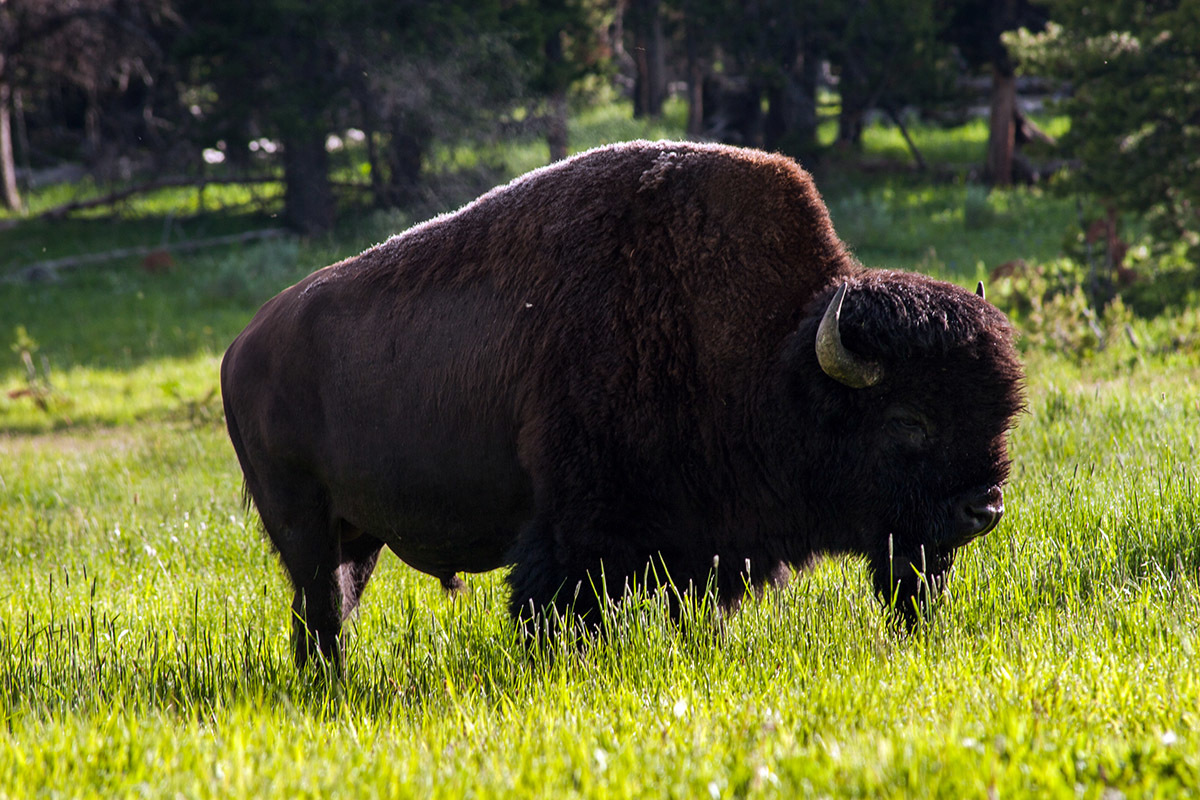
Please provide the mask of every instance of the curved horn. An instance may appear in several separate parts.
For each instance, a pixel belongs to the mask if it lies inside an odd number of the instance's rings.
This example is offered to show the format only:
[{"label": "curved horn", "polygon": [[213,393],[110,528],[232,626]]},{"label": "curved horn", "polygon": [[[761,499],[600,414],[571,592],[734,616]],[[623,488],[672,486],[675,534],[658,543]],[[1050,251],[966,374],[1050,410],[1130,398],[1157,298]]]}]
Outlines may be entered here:
[{"label": "curved horn", "polygon": [[876,384],[883,378],[883,370],[880,364],[863,359],[847,350],[842,343],[839,328],[841,308],[848,285],[843,283],[836,292],[825,312],[818,329],[815,346],[820,367],[829,377],[851,388],[865,388]]},{"label": "curved horn", "polygon": [[986,299],[985,294],[984,283],[980,280],[977,284],[976,291],[975,290],[976,295],[982,299]]}]

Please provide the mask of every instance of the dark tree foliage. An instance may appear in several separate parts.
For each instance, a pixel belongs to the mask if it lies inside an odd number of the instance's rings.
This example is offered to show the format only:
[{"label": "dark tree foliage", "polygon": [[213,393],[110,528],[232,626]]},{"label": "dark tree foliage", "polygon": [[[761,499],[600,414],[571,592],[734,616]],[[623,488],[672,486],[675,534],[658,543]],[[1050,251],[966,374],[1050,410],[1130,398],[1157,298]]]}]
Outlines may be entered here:
[{"label": "dark tree foliage", "polygon": [[662,0],[628,0],[625,11],[625,28],[630,32],[632,41],[631,53],[635,68],[635,80],[633,94],[634,116],[660,117],[667,92],[666,59],[667,42],[664,27],[664,9]]},{"label": "dark tree foliage", "polygon": [[[821,4],[815,0],[744,0],[735,4],[713,0],[681,0],[676,6],[686,19],[690,78],[704,80],[704,93],[692,92],[692,102],[702,101],[703,134],[726,142],[783,150],[800,156],[816,148],[817,106],[817,86],[823,46]],[[721,66],[703,75],[696,67],[701,60]]]},{"label": "dark tree foliage", "polygon": [[66,151],[79,154],[103,177],[118,177],[120,158],[144,143],[161,143],[166,122],[159,113],[173,90],[172,81],[162,79],[169,71],[161,44],[177,23],[167,0],[6,0],[0,3],[0,173],[3,203],[12,209],[21,206],[16,182],[13,111],[20,108],[23,133],[21,159],[27,164],[52,158]]},{"label": "dark tree foliage", "polygon": [[865,111],[881,108],[898,121],[900,108],[912,104],[920,105],[938,101],[952,93],[951,84],[957,73],[952,67],[949,49],[938,37],[939,29],[938,16],[932,0],[844,0],[836,14],[830,14],[826,22],[827,50],[838,75],[838,88],[841,102],[838,141],[841,146],[857,147],[860,141]]},{"label": "dark tree foliage", "polygon": [[[840,108],[838,141],[847,151],[856,148],[868,111],[881,110],[903,126],[901,110],[943,102],[965,66],[992,70],[995,81],[989,172],[998,184],[1011,179],[1016,124],[1013,65],[1000,33],[1019,25],[1041,26],[1046,13],[1029,0],[457,0],[258,0],[0,0],[0,177],[5,203],[19,204],[13,154],[49,146],[52,130],[64,134],[54,146],[94,167],[139,161],[115,157],[140,150],[142,170],[206,170],[199,153],[216,146],[233,174],[282,170],[287,222],[298,230],[317,233],[331,226],[342,190],[382,205],[409,205],[429,195],[423,180],[435,148],[502,135],[545,135],[552,159],[567,155],[568,96],[595,76],[607,76],[617,56],[637,115],[658,115],[669,87],[688,85],[688,134],[808,157],[818,152],[818,113]],[[352,129],[365,146],[370,187],[343,171],[350,161],[336,150],[337,137]],[[1171,3],[1130,4],[1123,0],[1075,27],[1081,32],[1114,14],[1151,14]],[[21,106],[31,124],[32,147],[14,147],[13,110]],[[1084,13],[1083,0],[1059,0],[1058,6]]]},{"label": "dark tree foliage", "polygon": [[245,144],[264,136],[278,139],[283,147],[286,216],[290,225],[305,232],[320,232],[332,225],[334,208],[326,141],[329,134],[354,126],[366,134],[372,193],[378,205],[408,204],[414,200],[428,153],[436,141],[452,142],[504,124],[513,109],[530,96],[543,97],[551,108],[546,129],[555,156],[566,155],[566,92],[573,81],[594,68],[596,57],[589,24],[596,5],[582,0],[456,0],[437,4],[414,0],[324,0],[302,4],[291,0],[268,0],[248,5],[240,0],[178,0],[189,30],[179,54],[191,62],[191,83],[198,88],[208,137],[244,154]]},{"label": "dark tree foliage", "polygon": [[543,99],[547,107],[544,126],[552,161],[564,158],[568,151],[567,128],[567,103],[570,86],[587,76],[605,72],[610,54],[599,34],[605,23],[606,4],[597,0],[517,0],[503,4],[502,21],[525,65],[530,97]]},{"label": "dark tree foliage", "polygon": [[1028,0],[938,0],[940,17],[946,21],[944,32],[945,38],[954,44],[968,65],[974,68],[989,67],[999,64],[1004,72],[1011,73],[1015,70],[1015,62],[1002,38],[1003,32],[1020,28],[1038,30],[1043,29],[1048,19],[1045,1],[1035,3]]},{"label": "dark tree foliage", "polygon": [[354,102],[347,119],[366,132],[375,203],[386,206],[410,204],[417,197],[426,156],[437,140],[449,143],[466,138],[479,138],[498,128],[508,112],[524,97],[526,72],[501,17],[500,3],[473,2],[436,4],[378,2],[361,4],[357,20],[336,35],[340,72]]},{"label": "dark tree foliage", "polygon": [[1060,144],[1078,163],[1063,186],[1100,199],[1110,210],[1110,217],[1133,213],[1147,224],[1160,251],[1185,246],[1193,264],[1200,255],[1200,169],[1196,168],[1200,144],[1200,3],[1195,0],[1117,1],[1103,4],[1066,0],[1051,1],[1055,23],[1038,36],[1027,32],[1010,38],[1025,68],[1068,81],[1074,90],[1064,105],[1072,124]]},{"label": "dark tree foliage", "polygon": [[352,16],[353,2],[296,3],[289,0],[264,0],[252,4],[236,0],[179,0],[179,9],[188,26],[177,54],[192,64],[190,77],[204,101],[198,104],[208,134],[236,152],[258,136],[277,137],[282,142],[285,185],[285,216],[289,225],[308,234],[329,229],[334,219],[334,202],[328,175],[327,134],[332,128],[334,110],[343,99],[337,73],[338,57],[330,32],[340,30]]},{"label": "dark tree foliage", "polygon": [[[831,3],[814,0],[747,0],[734,4],[712,0],[677,0],[666,4],[683,30],[683,55],[675,56],[676,74],[687,75],[689,85],[689,132],[733,143],[777,148],[802,157],[817,151],[818,91],[829,79],[840,100],[839,144],[856,148],[867,111],[879,108],[898,120],[900,108],[944,101],[959,73],[946,43],[938,38],[942,25],[936,0],[840,0]],[[823,74],[823,65],[828,64],[832,74]]]}]

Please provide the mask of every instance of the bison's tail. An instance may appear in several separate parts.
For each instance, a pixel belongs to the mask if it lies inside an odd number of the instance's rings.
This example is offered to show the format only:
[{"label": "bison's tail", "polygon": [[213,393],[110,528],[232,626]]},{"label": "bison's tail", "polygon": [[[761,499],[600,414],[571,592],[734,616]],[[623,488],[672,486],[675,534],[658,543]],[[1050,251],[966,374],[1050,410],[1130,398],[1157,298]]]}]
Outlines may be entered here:
[{"label": "bison's tail", "polygon": [[244,478],[241,485],[241,490],[240,494],[243,511],[247,514],[251,512],[254,507],[254,502],[247,483]]},{"label": "bison's tail", "polygon": [[250,489],[249,481],[250,477],[248,464],[245,458],[241,438],[234,417],[227,412],[226,416],[228,431],[243,473],[243,479],[241,483],[240,494],[241,504],[244,512],[248,514],[255,509],[254,497]]},{"label": "bison's tail", "polygon": [[243,473],[243,479],[241,485],[241,504],[245,513],[250,513],[254,508],[254,499],[250,489],[249,481],[251,476],[249,464],[246,457],[243,442],[234,412],[230,402],[226,379],[226,371],[228,367],[229,353],[222,362],[221,373],[222,395],[227,431]]}]

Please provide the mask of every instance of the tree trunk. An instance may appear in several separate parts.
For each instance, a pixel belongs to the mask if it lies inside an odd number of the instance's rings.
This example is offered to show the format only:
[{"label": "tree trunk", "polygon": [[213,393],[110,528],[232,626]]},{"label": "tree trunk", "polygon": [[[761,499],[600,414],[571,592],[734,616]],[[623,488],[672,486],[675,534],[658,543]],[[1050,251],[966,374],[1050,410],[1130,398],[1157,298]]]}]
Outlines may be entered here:
[{"label": "tree trunk", "polygon": [[360,111],[362,128],[366,147],[372,202],[377,207],[387,207],[387,196],[379,150],[377,135],[380,125],[380,116],[376,107],[376,99],[369,90],[364,79],[355,79],[353,85],[353,91]]},{"label": "tree trunk", "polygon": [[637,70],[634,97],[634,117],[661,117],[663,103],[666,95],[665,46],[659,0],[636,0],[633,4],[635,41],[635,62]]},{"label": "tree trunk", "polygon": [[838,122],[837,146],[845,150],[860,150],[867,100],[858,65],[847,59],[842,65],[839,86],[841,107]]},{"label": "tree trunk", "polygon": [[886,110],[889,116],[901,133],[917,165],[919,171],[925,172],[929,168],[926,161],[910,135],[899,112],[893,106],[888,106]]},{"label": "tree trunk", "polygon": [[325,133],[316,127],[300,131],[294,131],[284,138],[285,203],[285,221],[293,229],[308,236],[328,231],[332,227],[334,216],[334,203],[328,173],[328,156],[325,146]]},{"label": "tree trunk", "polygon": [[372,126],[368,126],[364,133],[367,148],[368,168],[370,180],[372,201],[375,206],[380,207],[386,206],[386,193],[382,173],[382,167],[380,159],[376,132]]},{"label": "tree trunk", "polygon": [[15,123],[16,144],[19,148],[23,166],[27,175],[32,175],[31,156],[31,151],[26,122],[22,92],[20,88],[14,88],[12,94],[12,112]]},{"label": "tree trunk", "polygon": [[86,93],[86,104],[84,117],[85,139],[85,158],[89,165],[94,168],[100,165],[102,150],[100,124],[100,109],[98,99],[94,90],[89,89]]},{"label": "tree trunk", "polygon": [[[556,81],[557,85],[550,90],[548,99],[549,109],[546,132],[551,162],[558,161],[566,158],[568,153],[568,119],[567,84]],[[565,60],[561,31],[555,31],[547,38],[544,48],[550,74],[561,73],[560,66]]]},{"label": "tree trunk", "polygon": [[421,129],[414,130],[410,127],[405,127],[403,120],[397,120],[393,123],[389,149],[390,173],[387,194],[389,205],[400,206],[408,204],[417,198],[417,189],[420,183],[423,158],[428,138]]},{"label": "tree trunk", "polygon": [[699,35],[694,26],[689,23],[686,28],[686,52],[688,75],[688,108],[686,128],[687,135],[692,138],[699,138],[704,132],[704,109],[703,96],[704,68],[699,53]]},{"label": "tree trunk", "polygon": [[547,141],[550,152],[550,161],[556,161],[564,159],[568,156],[568,108],[566,91],[561,89],[552,93],[549,99],[550,109],[547,131]]},{"label": "tree trunk", "polygon": [[861,140],[864,123],[864,110],[849,98],[846,92],[842,92],[841,97],[842,106],[839,114],[836,146],[844,150],[856,151],[861,149]]},{"label": "tree trunk", "polygon": [[767,89],[768,109],[764,127],[764,146],[768,149],[778,149],[793,156],[804,157],[815,151],[817,146],[817,115],[816,110],[817,60],[801,49],[802,45],[797,41],[798,58],[792,57],[787,61],[791,66],[783,71],[778,81]]},{"label": "tree trunk", "polygon": [[2,184],[2,198],[5,208],[19,212],[23,206],[16,180],[16,167],[12,140],[11,117],[11,85],[0,79],[0,184]]},{"label": "tree trunk", "polygon": [[993,67],[993,78],[990,117],[990,125],[987,160],[985,167],[985,177],[994,186],[1008,186],[1012,184],[1015,142],[1016,90],[1015,74],[996,63]]}]

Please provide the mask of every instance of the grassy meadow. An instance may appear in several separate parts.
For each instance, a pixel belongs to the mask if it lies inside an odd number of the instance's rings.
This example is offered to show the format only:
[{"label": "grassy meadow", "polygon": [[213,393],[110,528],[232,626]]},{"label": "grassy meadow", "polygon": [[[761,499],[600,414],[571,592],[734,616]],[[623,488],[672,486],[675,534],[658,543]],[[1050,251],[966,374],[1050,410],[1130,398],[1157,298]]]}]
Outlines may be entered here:
[{"label": "grassy meadow", "polygon": [[[177,256],[170,271],[150,274],[134,258],[62,274],[60,281],[0,286],[0,797],[681,797],[1175,797],[1200,795],[1200,508],[1196,500],[1200,431],[1200,315],[1079,317],[1069,305],[1018,316],[1028,375],[1028,408],[1012,438],[1013,471],[1001,527],[963,552],[931,624],[912,636],[888,626],[859,562],[832,559],[746,606],[721,628],[670,625],[659,604],[636,598],[613,615],[610,641],[581,649],[528,650],[505,616],[502,572],[469,577],[465,594],[447,598],[434,581],[385,554],[348,631],[344,679],[294,673],[288,647],[290,589],[252,514],[240,506],[240,474],[225,434],[217,385],[220,354],[262,301],[310,270],[381,240],[413,221],[401,214],[363,212],[323,240],[280,239]],[[1077,215],[1075,201],[1028,188],[989,194],[963,181],[933,182],[906,174],[850,177],[822,167],[817,174],[840,232],[867,264],[920,270],[968,285],[1005,261],[1054,262]],[[38,259],[158,241],[169,218],[195,199],[174,189],[143,201],[119,221],[27,222],[0,232],[0,278]],[[678,131],[678,115],[650,130],[609,109],[582,118],[571,131],[578,145]],[[970,125],[955,132],[916,130],[927,159],[981,153],[986,130]],[[271,226],[267,207],[169,223],[191,237]],[[485,157],[514,171],[538,165],[542,151],[533,147]],[[868,133],[867,147],[887,155],[896,137],[882,128]],[[471,154],[447,152],[446,163],[471,168]]]}]

